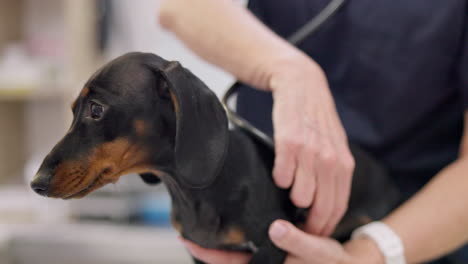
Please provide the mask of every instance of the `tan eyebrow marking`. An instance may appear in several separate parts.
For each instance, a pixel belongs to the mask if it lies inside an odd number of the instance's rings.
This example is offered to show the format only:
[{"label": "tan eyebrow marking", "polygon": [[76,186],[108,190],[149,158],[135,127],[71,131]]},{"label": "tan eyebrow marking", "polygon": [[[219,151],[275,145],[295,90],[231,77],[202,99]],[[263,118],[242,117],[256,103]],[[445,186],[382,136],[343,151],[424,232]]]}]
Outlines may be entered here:
[{"label": "tan eyebrow marking", "polygon": [[71,105],[71,109],[73,110],[75,108],[78,98],[74,100]]},{"label": "tan eyebrow marking", "polygon": [[71,106],[72,111],[75,107],[78,99],[86,96],[89,94],[90,90],[88,87],[84,87],[80,93],[79,97],[75,99],[71,105]]},{"label": "tan eyebrow marking", "polygon": [[91,90],[87,87],[83,88],[80,94],[81,97],[85,97],[90,91]]}]

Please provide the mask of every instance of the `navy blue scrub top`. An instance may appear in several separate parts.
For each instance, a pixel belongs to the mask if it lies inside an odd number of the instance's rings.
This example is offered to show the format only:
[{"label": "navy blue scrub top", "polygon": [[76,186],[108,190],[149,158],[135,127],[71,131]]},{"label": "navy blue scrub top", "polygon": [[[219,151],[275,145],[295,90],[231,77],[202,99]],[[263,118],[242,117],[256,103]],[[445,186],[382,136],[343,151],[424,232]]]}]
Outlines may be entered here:
[{"label": "navy blue scrub top", "polygon": [[[468,105],[468,0],[348,0],[344,7],[316,33],[301,44],[300,48],[313,58],[325,71],[343,124],[351,141],[362,146],[388,167],[405,193],[414,193],[442,168],[457,158],[463,129],[464,112]],[[249,8],[257,17],[278,34],[286,38],[321,11],[331,0],[250,0]],[[267,133],[273,134],[271,115],[272,107],[272,95],[243,85],[239,92],[237,110],[242,116]]]}]

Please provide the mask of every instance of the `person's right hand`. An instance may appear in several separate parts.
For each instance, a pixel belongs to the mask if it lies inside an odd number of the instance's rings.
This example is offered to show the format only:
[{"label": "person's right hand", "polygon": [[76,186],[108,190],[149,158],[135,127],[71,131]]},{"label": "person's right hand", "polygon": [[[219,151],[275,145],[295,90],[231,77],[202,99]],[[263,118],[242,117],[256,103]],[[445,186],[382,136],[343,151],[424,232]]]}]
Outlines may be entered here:
[{"label": "person's right hand", "polygon": [[269,86],[274,98],[273,116],[275,148],[276,154],[273,176],[276,183],[279,187],[286,188],[292,187],[291,194],[291,199],[296,206],[304,208],[311,207],[305,229],[309,233],[327,236],[331,234],[347,209],[354,166],[354,160],[348,148],[347,137],[336,111],[333,99],[331,95],[325,75],[319,66],[309,58],[298,57],[287,61],[278,65],[271,76]]},{"label": "person's right hand", "polygon": [[[277,220],[269,227],[269,236],[275,245],[288,253],[287,257],[284,264],[312,264],[316,263],[339,264],[363,264],[370,263],[375,264],[384,262],[383,256],[376,244],[371,239],[359,239],[350,241],[343,245],[332,239],[307,234],[290,223],[282,220]],[[250,262],[252,256],[246,253],[203,248],[187,240],[180,239],[193,256],[205,263],[214,264],[246,264]]]}]

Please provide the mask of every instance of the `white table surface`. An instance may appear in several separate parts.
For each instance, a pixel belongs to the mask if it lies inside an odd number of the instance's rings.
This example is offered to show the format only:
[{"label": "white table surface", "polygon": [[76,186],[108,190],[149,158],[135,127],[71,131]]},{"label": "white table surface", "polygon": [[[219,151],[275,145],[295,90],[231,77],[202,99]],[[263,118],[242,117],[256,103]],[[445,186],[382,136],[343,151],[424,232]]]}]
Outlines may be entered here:
[{"label": "white table surface", "polygon": [[53,225],[27,224],[23,225],[0,225],[0,264],[112,264],[153,264],[158,263],[167,264],[192,263],[191,259],[184,248],[178,240],[176,232],[170,229],[159,228],[136,227],[96,224],[57,224]]}]

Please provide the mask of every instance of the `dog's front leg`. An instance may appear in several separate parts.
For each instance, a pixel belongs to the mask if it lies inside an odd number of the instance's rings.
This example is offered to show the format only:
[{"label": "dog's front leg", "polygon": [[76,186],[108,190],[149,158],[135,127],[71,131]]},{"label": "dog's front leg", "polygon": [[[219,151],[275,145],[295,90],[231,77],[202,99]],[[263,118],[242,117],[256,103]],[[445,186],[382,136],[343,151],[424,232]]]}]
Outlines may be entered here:
[{"label": "dog's front leg", "polygon": [[288,254],[284,251],[275,246],[271,240],[268,240],[267,242],[259,247],[257,252],[253,254],[252,258],[249,264],[283,264],[287,255]]}]

